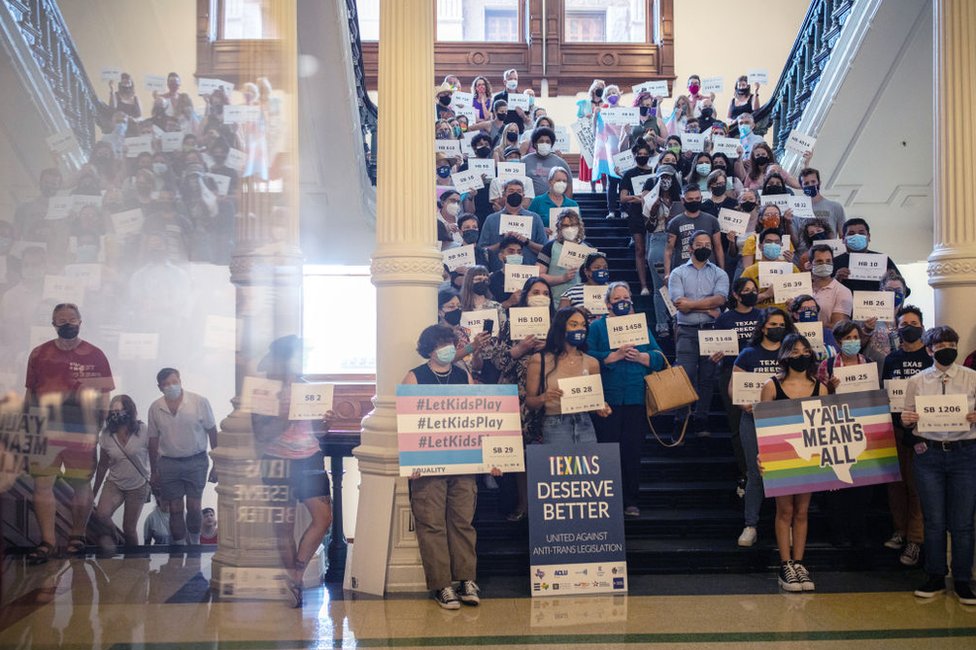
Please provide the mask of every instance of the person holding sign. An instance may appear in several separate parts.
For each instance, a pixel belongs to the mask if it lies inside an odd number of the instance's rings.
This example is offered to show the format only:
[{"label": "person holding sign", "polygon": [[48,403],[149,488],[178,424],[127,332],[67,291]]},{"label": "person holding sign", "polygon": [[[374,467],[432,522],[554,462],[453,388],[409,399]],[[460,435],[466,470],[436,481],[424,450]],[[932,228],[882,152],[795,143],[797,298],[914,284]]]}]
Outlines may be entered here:
[{"label": "person holding sign", "polygon": [[[656,172],[657,199],[648,205],[649,196],[644,197],[645,236],[646,262],[650,275],[655,314],[655,332],[660,337],[670,336],[670,314],[662,293],[667,284],[663,273],[669,236],[667,226],[671,219],[681,213],[683,206],[681,200],[679,176],[677,169],[672,165],[660,164]],[[668,152],[661,157],[667,159],[675,158],[674,153]],[[645,293],[643,284],[641,294]]]},{"label": "person holding sign", "polygon": [[[556,133],[551,129],[542,127],[534,129],[531,138],[531,143],[535,151],[524,156],[521,160],[525,165],[526,174],[533,183],[536,196],[544,194],[548,191],[553,169],[563,169],[569,179],[571,175],[571,170],[563,158],[552,151],[556,140]],[[572,198],[572,185],[567,183],[562,190],[568,198]]]},{"label": "person holding sign", "polygon": [[109,108],[115,111],[119,111],[134,119],[139,119],[142,114],[140,102],[138,97],[134,91],[134,84],[131,76],[127,73],[123,72],[120,76],[119,80],[118,91],[114,89],[114,81],[109,80]]},{"label": "person holding sign", "polygon": [[[492,310],[496,313],[494,319],[500,325],[504,323],[506,316],[499,303],[494,300],[491,292],[488,271],[484,266],[477,265],[466,270],[460,294],[460,308],[462,312]],[[479,332],[468,333],[469,340],[473,340]]]},{"label": "person holding sign", "polygon": [[[815,218],[824,220],[829,225],[832,232],[837,233],[842,232],[846,217],[843,206],[839,203],[828,199],[820,193],[821,182],[820,173],[817,169],[807,167],[801,170],[799,176],[803,192],[806,196],[810,197]],[[801,221],[797,225],[798,230],[802,230],[804,224],[810,221]]]},{"label": "person holding sign", "polygon": [[[644,376],[665,367],[665,356],[652,335],[648,332],[649,343],[636,345],[629,344],[611,350],[608,332],[608,315],[593,322],[590,326],[587,343],[589,353],[599,361],[604,395],[612,410],[608,416],[596,421],[596,435],[599,442],[620,444],[624,513],[628,517],[640,516],[639,499],[641,450],[647,430],[647,421],[645,403]],[[615,282],[609,285],[606,294],[606,305],[609,313],[618,316],[633,314],[632,297],[626,282]]]},{"label": "person holding sign", "polygon": [[952,327],[942,325],[928,330],[923,339],[925,346],[934,359],[934,364],[909,378],[905,391],[905,411],[901,414],[902,424],[915,431],[918,441],[914,447],[914,472],[924,520],[924,538],[926,550],[924,566],[929,579],[913,593],[918,597],[930,598],[945,591],[947,568],[947,531],[952,539],[952,574],[956,594],[961,604],[976,605],[976,596],[970,586],[973,568],[974,546],[974,516],[976,512],[976,371],[957,364],[959,335]]},{"label": "person holding sign", "polygon": [[[758,189],[766,184],[767,180],[771,174],[778,174],[786,185],[795,189],[801,189],[798,181],[778,164],[772,149],[764,140],[753,146],[749,158],[745,163],[746,176],[742,179],[745,186],[750,189]],[[808,162],[813,152],[807,152],[804,156],[804,162]]]},{"label": "person holding sign", "polygon": [[[577,119],[589,122],[595,132],[597,118],[601,109],[603,93],[606,84],[603,80],[595,79],[590,85],[587,98],[577,101]],[[600,177],[594,175],[591,166],[587,163],[585,156],[581,155],[579,165],[579,180],[590,183],[591,192],[596,192],[595,186]]]},{"label": "person holding sign", "polygon": [[[867,340],[864,353],[867,358],[883,365],[884,358],[892,352],[895,342],[895,317],[892,321],[869,318],[863,324]],[[880,291],[893,293],[894,297],[894,307],[896,311],[903,306],[905,300],[911,292],[904,279],[896,271],[887,270],[879,286]]]},{"label": "person holding sign", "polygon": [[[760,261],[744,269],[741,276],[753,279],[760,287],[759,302],[758,307],[762,308],[775,307],[786,311],[786,302],[776,302],[772,283],[768,283],[768,278],[760,279],[760,273],[762,269],[762,264],[772,262],[780,262],[784,260],[788,263],[793,259],[793,252],[789,250],[784,251],[782,247],[782,236],[779,230],[768,228],[759,234],[759,241],[761,254]],[[802,273],[799,269],[790,264],[791,273]]]},{"label": "person holding sign", "polygon": [[[850,253],[873,254],[879,254],[877,251],[869,250],[870,240],[870,226],[864,219],[856,217],[846,220],[842,231],[847,252],[837,256],[834,262],[837,280],[852,291],[877,291],[878,280],[856,279],[851,279],[850,258]],[[902,275],[890,256],[886,256],[887,269]]]},{"label": "person holding sign", "polygon": [[754,253],[756,230],[759,219],[757,195],[755,190],[742,189],[738,195],[738,205],[735,210],[748,214],[748,220],[742,233],[726,232],[727,245],[725,254],[726,260],[725,268],[729,272],[731,277],[737,277],[745,267],[745,257],[742,252],[746,242],[752,239]]},{"label": "person holding sign", "polygon": [[[522,180],[513,178],[505,181],[503,192],[505,206],[502,210],[490,214],[485,220],[481,232],[478,245],[488,250],[491,263],[490,270],[498,270],[501,266],[501,262],[497,257],[498,245],[504,236],[511,235],[518,237],[523,246],[523,264],[535,264],[536,256],[542,249],[547,240],[546,228],[540,216],[535,213],[521,208],[524,196],[524,184]],[[502,214],[528,216],[532,219],[531,237],[527,237],[524,233],[501,232]]]},{"label": "person holding sign", "polygon": [[595,252],[588,255],[579,270],[577,283],[563,293],[559,303],[559,308],[574,307],[583,308],[590,313],[589,318],[591,322],[599,315],[606,312],[605,310],[595,309],[592,300],[593,295],[599,292],[601,304],[604,300],[605,289],[610,280],[610,275],[606,255],[601,252]]},{"label": "person holding sign", "polygon": [[[785,213],[776,204],[766,204],[759,207],[758,217],[753,223],[754,232],[752,232],[746,237],[741,246],[742,262],[743,268],[747,268],[756,262],[756,250],[760,245],[759,236],[764,229],[776,229],[782,233],[788,233],[792,228],[792,211],[788,209]],[[792,237],[787,250],[793,253]],[[749,192],[757,192],[753,190],[745,190]]]},{"label": "person holding sign", "polygon": [[565,268],[558,263],[567,245],[574,245],[585,246],[585,228],[577,210],[562,210],[557,219],[555,238],[546,243],[537,257],[538,276],[543,278],[550,286],[554,301],[558,302],[564,293],[579,281],[579,264]]},{"label": "person holding sign", "polygon": [[[274,530],[280,559],[287,574],[287,587],[292,607],[301,607],[303,577],[307,565],[327,533],[332,522],[331,487],[318,437],[313,430],[313,420],[291,420],[292,392],[298,392],[302,384],[302,340],[293,334],[276,339],[271,343],[269,351],[256,367],[264,372],[267,379],[280,382],[282,387],[278,397],[278,415],[251,414],[251,422],[256,441],[261,449],[260,471],[262,483],[285,497],[273,504],[291,514],[275,518]],[[295,508],[298,501],[305,505],[311,520],[295,546]],[[323,404],[321,417],[328,432],[330,420],[335,417],[330,404]]]},{"label": "person holding sign", "polygon": [[754,85],[754,91],[750,92],[749,80],[747,75],[742,75],[737,78],[735,88],[735,95],[730,102],[729,108],[727,116],[730,121],[734,121],[741,115],[745,113],[757,113],[760,107],[759,94],[758,96],[760,84],[757,81]]},{"label": "person holding sign", "polygon": [[[738,207],[738,202],[732,194],[732,185],[724,169],[713,169],[709,173],[705,181],[709,196],[702,204],[703,211],[717,217],[721,209],[734,209]],[[722,154],[714,154],[719,157]]]},{"label": "person holding sign", "polygon": [[922,340],[924,330],[922,312],[916,306],[904,305],[896,313],[897,332],[901,345],[884,359],[881,377],[889,394],[892,410],[892,416],[902,481],[887,483],[889,505],[895,530],[884,546],[902,550],[898,561],[905,566],[916,566],[919,560],[924,537],[922,512],[913,468],[914,444],[920,442],[902,422],[901,413],[904,407],[905,389],[909,378],[933,365],[933,360],[926,350]]},{"label": "person holding sign", "polygon": [[[820,320],[821,309],[813,296],[805,294],[794,297],[790,304],[790,314],[795,323],[818,324],[822,336],[816,337],[806,329],[804,334],[814,346],[818,360],[822,361],[837,355],[839,346],[831,329],[826,327]],[[822,348],[818,343],[822,344]]]},{"label": "person holding sign", "polygon": [[745,463],[744,514],[745,526],[737,541],[739,547],[751,547],[757,539],[757,529],[763,497],[763,487],[758,462],[758,442],[755,422],[752,411],[752,404],[760,400],[761,392],[752,394],[746,399],[737,394],[736,385],[742,374],[768,375],[776,372],[779,366],[779,352],[785,336],[797,332],[788,314],[783,310],[772,308],[762,312],[762,319],[756,328],[748,347],[742,350],[733,365],[733,377],[727,388],[734,404],[738,403],[742,412],[739,427],[740,437]]},{"label": "person holding sign", "polygon": [[501,307],[507,310],[518,303],[521,295],[521,291],[505,292],[505,275],[504,264],[522,265],[522,244],[519,238],[514,236],[506,236],[499,242],[498,257],[503,267],[491,273],[489,277],[489,286],[492,296],[501,303]]},{"label": "person holding sign", "polygon": [[[808,509],[812,493],[804,493],[776,497],[776,509],[775,530],[781,564],[778,576],[779,586],[788,592],[813,591],[816,587],[803,563],[808,530]],[[761,401],[800,399],[825,395],[828,389],[814,375],[815,361],[812,348],[806,338],[792,333],[784,339],[778,354],[779,371],[762,387]]]},{"label": "person holding sign", "polygon": [[831,327],[842,321],[851,317],[853,312],[853,296],[851,291],[835,279],[834,275],[835,271],[833,251],[830,247],[824,244],[815,244],[810,251],[810,259],[813,294],[819,308],[819,317],[826,327]]},{"label": "person holding sign", "polygon": [[[736,120],[736,130],[745,156],[750,156],[752,151],[755,146],[766,141],[762,137],[754,132],[755,124],[752,113],[747,112],[739,115]],[[741,174],[739,177],[744,184],[746,179]],[[755,186],[749,189],[757,189]]]},{"label": "person holding sign", "polygon": [[714,255],[712,259],[719,268],[724,268],[724,248],[722,241],[721,228],[717,218],[701,210],[702,202],[702,194],[697,185],[691,183],[684,185],[683,204],[684,212],[671,219],[667,224],[668,240],[665,248],[664,265],[664,281],[668,282],[672,270],[692,261],[692,235],[700,232],[709,236],[709,253]]},{"label": "person holding sign", "polygon": [[[610,125],[604,119],[602,113],[597,113],[594,124],[595,143],[593,156],[594,162],[594,175],[603,179],[606,189],[608,219],[620,218],[619,193],[619,185],[621,176],[613,162],[613,157],[621,151],[620,141],[626,136],[628,126],[622,125]],[[620,91],[618,85],[610,84],[603,89],[603,102],[601,106],[602,111],[617,108],[620,98]]]},{"label": "person holding sign", "polygon": [[[652,174],[654,173],[649,163],[652,153],[657,149],[640,138],[631,150],[636,166],[624,172],[620,185],[619,200],[621,208],[626,215],[628,227],[634,246],[635,263],[641,287],[641,295],[650,295],[647,279],[646,254],[646,236],[648,223],[643,214],[644,198],[653,187],[655,180]],[[640,189],[633,187],[634,178],[649,176]]]}]

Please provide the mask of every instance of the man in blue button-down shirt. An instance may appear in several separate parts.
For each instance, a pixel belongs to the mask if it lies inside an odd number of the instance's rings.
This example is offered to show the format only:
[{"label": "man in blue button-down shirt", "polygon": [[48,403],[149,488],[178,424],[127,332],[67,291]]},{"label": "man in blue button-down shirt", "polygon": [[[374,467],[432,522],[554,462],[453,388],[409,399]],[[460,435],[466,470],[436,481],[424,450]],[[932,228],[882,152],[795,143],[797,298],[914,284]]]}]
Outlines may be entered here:
[{"label": "man in blue button-down shirt", "polygon": [[677,267],[670,274],[668,288],[672,300],[677,310],[676,363],[685,369],[700,397],[693,414],[694,428],[699,431],[705,431],[712,394],[716,364],[699,354],[698,332],[702,329],[710,329],[727,300],[729,289],[728,275],[720,268],[709,261],[712,251],[712,237],[707,231],[697,231],[692,234],[691,243],[692,256],[687,263]]}]

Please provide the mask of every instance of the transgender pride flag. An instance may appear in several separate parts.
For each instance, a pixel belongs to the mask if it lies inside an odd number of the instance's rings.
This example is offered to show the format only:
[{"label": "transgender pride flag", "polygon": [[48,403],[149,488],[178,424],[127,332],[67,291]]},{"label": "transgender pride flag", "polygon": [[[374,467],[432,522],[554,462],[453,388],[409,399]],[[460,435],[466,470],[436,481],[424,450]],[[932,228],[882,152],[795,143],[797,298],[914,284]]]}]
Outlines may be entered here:
[{"label": "transgender pride flag", "polygon": [[763,479],[765,495],[769,497],[854,487],[901,480],[888,398],[885,391],[878,390],[845,394],[757,403],[754,408],[760,460],[764,468]]}]

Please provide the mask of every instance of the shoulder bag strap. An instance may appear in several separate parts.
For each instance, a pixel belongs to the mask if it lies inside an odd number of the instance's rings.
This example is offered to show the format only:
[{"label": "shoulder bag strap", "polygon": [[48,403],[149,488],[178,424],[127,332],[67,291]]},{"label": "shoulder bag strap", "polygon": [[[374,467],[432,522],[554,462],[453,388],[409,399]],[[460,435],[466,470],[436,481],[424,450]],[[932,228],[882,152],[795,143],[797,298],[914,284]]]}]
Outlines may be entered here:
[{"label": "shoulder bag strap", "polygon": [[[122,453],[137,470],[147,483],[151,480],[147,477],[141,466],[133,460],[131,456],[126,451],[114,432],[110,432],[113,440],[118,448]],[[130,436],[133,435],[130,431]]]}]

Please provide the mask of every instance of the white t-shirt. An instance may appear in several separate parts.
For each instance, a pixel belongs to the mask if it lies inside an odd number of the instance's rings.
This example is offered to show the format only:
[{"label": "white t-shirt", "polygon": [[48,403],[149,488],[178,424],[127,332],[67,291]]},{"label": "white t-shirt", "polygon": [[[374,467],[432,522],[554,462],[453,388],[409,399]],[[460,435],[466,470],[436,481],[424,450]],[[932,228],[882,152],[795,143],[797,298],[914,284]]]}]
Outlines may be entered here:
[{"label": "white t-shirt", "polygon": [[148,414],[149,437],[159,437],[159,451],[161,456],[176,458],[188,457],[207,451],[209,439],[206,431],[216,426],[211,406],[206,398],[184,390],[182,401],[175,416],[170,411],[163,396],[151,404]]}]

